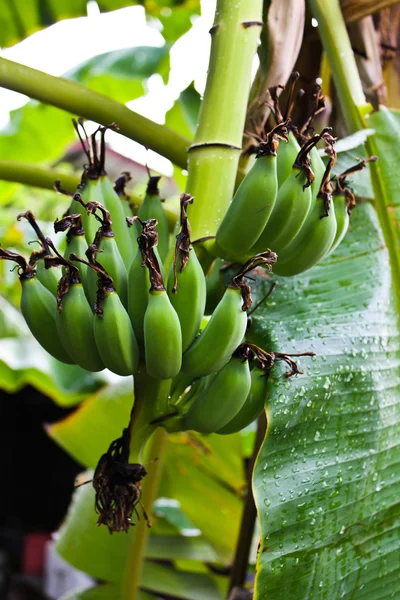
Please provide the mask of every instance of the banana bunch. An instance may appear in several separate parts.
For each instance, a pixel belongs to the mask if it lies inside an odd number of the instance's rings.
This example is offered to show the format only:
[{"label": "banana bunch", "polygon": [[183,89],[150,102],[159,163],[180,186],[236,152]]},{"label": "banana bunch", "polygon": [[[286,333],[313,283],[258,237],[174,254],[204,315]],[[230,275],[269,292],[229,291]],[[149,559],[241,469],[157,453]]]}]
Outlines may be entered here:
[{"label": "banana bunch", "polygon": [[[99,128],[89,139],[81,121],[75,124],[88,160],[77,192],[72,196],[70,208],[53,226],[56,233],[65,233],[65,249],[62,253],[52,240],[44,235],[30,210],[18,217],[28,220],[42,246],[40,252],[33,252],[29,261],[13,252],[1,249],[0,258],[18,262],[22,286],[21,309],[33,334],[46,350],[63,362],[76,364],[89,371],[95,372],[107,368],[119,375],[135,375],[140,362],[152,379],[171,380],[182,375],[191,379],[216,375],[216,382],[227,377],[238,359],[231,360],[232,354],[243,340],[247,325],[247,310],[251,304],[250,287],[244,282],[247,272],[262,264],[270,269],[277,259],[273,252],[260,253],[248,260],[227,286],[209,318],[204,319],[207,290],[206,277],[191,243],[187,208],[194,200],[189,194],[181,194],[180,228],[173,248],[169,248],[169,232],[158,189],[159,177],[150,177],[144,200],[137,215],[126,216],[127,211],[121,200],[127,175],[122,176],[115,190],[104,172],[104,128]],[[275,141],[276,132],[270,138]]]},{"label": "banana bunch", "polygon": [[249,342],[243,342],[235,350],[226,364],[216,373],[193,379],[181,375],[172,388],[170,404],[171,410],[170,417],[162,423],[168,432],[191,430],[202,433],[217,433],[223,435],[239,432],[256,420],[264,409],[268,392],[267,385],[269,373],[276,361],[285,361],[290,367],[286,377],[301,373],[291,356],[313,356],[312,352],[294,355],[268,352]]},{"label": "banana bunch", "polygon": [[[238,187],[230,205],[216,232],[215,240],[207,244],[207,248],[211,254],[237,262],[243,262],[251,256],[270,248],[279,256],[273,272],[283,276],[295,275],[307,270],[328,256],[338,245],[347,231],[350,211],[343,209],[343,202],[348,206],[355,199],[349,200],[348,192],[342,203],[332,201],[334,189],[331,173],[336,160],[334,145],[336,139],[331,136],[330,128],[326,128],[319,134],[309,136],[312,120],[325,106],[320,86],[315,86],[312,110],[301,127],[295,127],[291,119],[291,113],[296,100],[305,94],[301,89],[295,97],[294,87],[299,75],[295,73],[291,76],[287,108],[282,116],[276,87],[270,89],[277,125],[263,138],[254,132],[252,137],[258,141],[256,160]],[[320,142],[326,145],[327,165],[322,159],[316,146]],[[368,160],[345,172],[344,177],[363,168]],[[339,184],[339,192],[344,196]]]}]

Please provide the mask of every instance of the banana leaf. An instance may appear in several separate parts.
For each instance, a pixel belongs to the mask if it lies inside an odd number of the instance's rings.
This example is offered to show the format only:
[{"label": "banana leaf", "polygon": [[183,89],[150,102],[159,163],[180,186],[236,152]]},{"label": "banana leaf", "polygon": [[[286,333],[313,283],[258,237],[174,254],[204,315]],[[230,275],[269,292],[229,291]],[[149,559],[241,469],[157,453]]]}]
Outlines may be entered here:
[{"label": "banana leaf", "polygon": [[[284,352],[314,351],[317,356],[299,361],[304,374],[287,379],[282,366],[275,366],[269,385],[267,435],[257,460],[253,482],[261,529],[255,588],[255,599],[272,598],[290,600],[351,598],[367,600],[399,597],[399,548],[400,506],[398,490],[400,475],[400,447],[399,344],[398,311],[393,283],[398,278],[397,263],[389,260],[396,253],[386,224],[384,237],[374,206],[365,203],[358,206],[352,215],[350,231],[336,253],[312,270],[293,278],[275,278],[277,287],[273,295],[254,315],[251,338],[266,349]],[[369,124],[377,131],[372,140],[379,154],[385,146],[391,148],[371,178],[378,203],[398,201],[400,194],[395,168],[400,163],[397,145],[388,145],[387,135],[399,136],[395,118],[390,120],[380,113]],[[256,296],[261,297],[269,288],[271,280],[259,279],[256,284]]]}]

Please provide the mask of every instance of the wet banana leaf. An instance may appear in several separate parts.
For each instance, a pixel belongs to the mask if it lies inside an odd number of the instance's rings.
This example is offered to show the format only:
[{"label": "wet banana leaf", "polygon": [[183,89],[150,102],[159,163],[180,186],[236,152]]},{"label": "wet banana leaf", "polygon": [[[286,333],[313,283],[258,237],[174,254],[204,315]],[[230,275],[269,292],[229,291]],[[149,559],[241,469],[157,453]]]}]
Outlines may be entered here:
[{"label": "wet banana leaf", "polygon": [[373,146],[373,150],[379,156],[379,160],[376,164],[376,174],[383,191],[383,201],[387,208],[387,214],[391,223],[392,230],[397,240],[396,249],[399,254],[400,250],[400,190],[398,170],[399,168],[399,151],[398,151],[400,135],[400,111],[394,110],[390,110],[385,107],[381,107],[379,111],[370,116],[369,121],[371,127],[375,129],[375,134],[372,138]]},{"label": "wet banana leaf", "polygon": [[[275,367],[270,382],[268,405],[268,432],[256,464],[253,483],[261,527],[261,537],[254,598],[283,598],[293,600],[346,598],[369,600],[399,596],[399,560],[400,504],[398,490],[400,475],[400,428],[399,361],[400,353],[398,319],[388,254],[374,208],[366,203],[354,210],[350,231],[336,253],[320,265],[302,275],[288,279],[276,278],[278,285],[272,297],[254,316],[253,339],[264,347],[283,352],[315,351],[316,358],[302,358],[300,364],[305,374],[288,379],[282,366]],[[258,280],[256,287],[259,298],[269,287],[269,280]]]}]

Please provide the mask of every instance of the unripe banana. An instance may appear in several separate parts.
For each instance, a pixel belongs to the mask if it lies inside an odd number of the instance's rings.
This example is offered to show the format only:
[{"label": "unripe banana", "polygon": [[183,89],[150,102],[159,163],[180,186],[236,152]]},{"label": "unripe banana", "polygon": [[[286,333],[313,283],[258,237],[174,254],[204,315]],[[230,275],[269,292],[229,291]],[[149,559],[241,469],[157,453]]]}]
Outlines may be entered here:
[{"label": "unripe banana", "polygon": [[267,378],[264,371],[255,367],[251,372],[251,385],[249,393],[243,405],[237,414],[223,427],[216,432],[223,435],[235,433],[240,431],[252,423],[261,414],[264,409],[267,392]]},{"label": "unripe banana", "polygon": [[[98,223],[93,214],[86,211],[84,206],[88,203],[101,202],[102,197],[99,179],[89,179],[87,178],[83,180],[78,188],[77,193],[72,200],[69,214],[80,214],[82,219],[82,228],[84,229],[86,241],[88,245],[92,243],[98,229]],[[78,193],[81,198],[82,203],[78,201]]]},{"label": "unripe banana", "polygon": [[[128,301],[128,295],[127,291],[128,285],[126,268],[118,248],[113,230],[111,217],[109,212],[98,202],[90,202],[84,206],[88,213],[92,213],[101,224],[100,228],[97,231],[94,239],[87,252],[92,253],[94,249],[98,254],[97,260],[110,276],[113,280],[113,284],[124,306],[127,307]],[[87,274],[87,283],[90,305],[94,304],[97,292],[97,275],[92,269]],[[78,201],[82,203],[82,200],[77,193],[75,196]],[[102,217],[96,214],[97,210],[101,213]]]},{"label": "unripe banana", "polygon": [[31,210],[18,215],[17,220],[19,221],[23,218],[27,220],[36,234],[38,240],[41,246],[41,250],[32,252],[30,259],[30,265],[36,269],[36,275],[41,284],[52,293],[54,297],[57,295],[57,291],[58,283],[61,277],[61,272],[59,268],[51,269],[46,269],[44,259],[45,256],[51,256],[51,251],[46,241],[46,239],[37,222]]},{"label": "unripe banana", "polygon": [[[124,307],[128,307],[128,285],[126,269],[114,237],[106,235],[101,238],[96,246],[99,251],[97,255],[97,260],[111,276],[114,282],[114,285]],[[87,275],[88,277],[88,286],[91,300],[97,294],[97,278],[90,270]]]},{"label": "unripe banana", "polygon": [[199,332],[200,324],[204,313],[206,301],[206,282],[202,267],[190,242],[190,231],[186,211],[187,205],[193,202],[193,198],[187,194],[181,194],[181,228],[177,238],[174,263],[171,267],[168,278],[167,290],[171,303],[178,315],[181,326],[182,336],[182,350],[185,351]]},{"label": "unripe banana", "polygon": [[[66,237],[67,244],[64,254],[64,258],[69,259],[71,253],[81,256],[85,256],[88,246],[86,241],[85,234],[82,223],[82,218],[79,212],[75,214],[70,214],[59,220],[56,220],[54,224],[54,229],[56,233],[68,230]],[[87,266],[79,262],[77,266],[79,273],[80,279],[84,288],[86,296],[89,302],[91,301],[88,283],[88,271]]]},{"label": "unripe banana", "polygon": [[175,396],[170,402],[171,414],[169,418],[160,423],[169,433],[184,431],[187,429],[184,424],[184,417],[186,413],[202,392],[211,382],[215,375],[213,374],[208,376],[188,382],[188,385],[181,389],[181,393],[177,396],[177,389]]},{"label": "unripe banana", "polygon": [[314,174],[314,179],[311,185],[311,193],[314,201],[318,196],[325,172],[326,166],[316,147],[313,147],[310,152],[311,167],[312,167]]},{"label": "unripe banana", "polygon": [[349,225],[350,218],[348,210],[348,204],[346,196],[344,194],[334,195],[333,201],[334,207],[337,226],[335,237],[331,246],[328,252],[325,256],[331,255],[339,245],[345,236],[347,232]]},{"label": "unripe banana", "polygon": [[94,335],[98,351],[103,362],[106,367],[118,375],[125,376],[131,375],[135,373],[139,362],[139,349],[128,314],[122,304],[118,295],[112,286],[104,290],[104,294],[102,302],[101,310],[99,310],[99,302],[96,303],[97,310],[94,318]]},{"label": "unripe banana", "polygon": [[271,131],[266,142],[260,144],[256,162],[247,174],[239,186],[225,215],[216,233],[216,244],[229,253],[238,255],[246,252],[255,244],[269,219],[275,204],[278,189],[277,172],[277,150],[279,143],[279,139],[286,139],[287,134],[286,123],[279,125]]},{"label": "unripe banana", "polygon": [[356,205],[355,197],[348,180],[348,176],[362,170],[366,167],[368,162],[374,162],[378,159],[376,156],[372,156],[367,159],[360,160],[357,164],[351,167],[338,176],[336,182],[336,189],[333,198],[335,209],[335,213],[337,224],[336,236],[330,249],[326,256],[334,252],[343,239],[348,229],[351,211]]},{"label": "unripe banana", "polygon": [[[144,318],[148,303],[150,284],[150,278],[148,270],[143,263],[143,259],[140,250],[138,249],[130,267],[128,275],[128,311],[135,334],[137,340],[140,346],[143,347],[144,341],[144,334],[143,330]],[[162,276],[164,276],[161,260],[156,247],[154,247],[154,251],[157,261],[160,266]]]},{"label": "unripe banana", "polygon": [[118,248],[126,268],[128,269],[133,259],[136,247],[132,242],[132,238],[126,222],[126,216],[123,205],[120,198],[114,189],[109,179],[105,174],[100,177],[100,184],[105,208],[109,211],[112,217],[112,221],[113,229]]},{"label": "unripe banana", "polygon": [[300,146],[292,130],[288,135],[288,143],[280,144],[279,146],[277,158],[277,170],[278,188],[280,189],[285,181],[291,174],[293,165],[300,150]]},{"label": "unripe banana", "polygon": [[[157,220],[151,219],[142,223],[143,230],[138,239],[139,248],[144,266],[149,273],[150,287],[143,323],[143,335],[145,355],[146,370],[150,376],[156,379],[169,379],[175,377],[180,371],[182,356],[182,342],[181,329],[178,316],[169,299],[165,289],[160,264],[155,253],[158,237],[156,230]],[[142,297],[143,305],[147,299]]]},{"label": "unripe banana", "polygon": [[336,155],[332,149],[332,155],[325,172],[324,178],[319,196],[313,204],[312,208],[302,228],[298,234],[288,246],[280,252],[278,261],[274,269],[275,273],[286,276],[295,275],[307,270],[319,262],[327,253],[331,247],[335,237],[337,228],[334,205],[332,201],[332,185],[329,180],[331,169],[336,159]]},{"label": "unripe banana", "polygon": [[144,319],[144,339],[146,370],[150,376],[156,379],[168,379],[176,376],[179,372],[181,368],[182,356],[182,339],[180,323],[178,316],[169,299],[165,289],[150,289],[148,303]]},{"label": "unripe banana", "polygon": [[149,179],[144,200],[138,211],[138,215],[142,221],[146,221],[150,219],[156,219],[158,222],[157,232],[158,230],[158,250],[162,261],[164,261],[168,253],[169,247],[169,233],[167,217],[163,208],[158,187],[159,176],[149,177]]},{"label": "unripe banana", "polygon": [[93,322],[94,316],[85,294],[82,284],[78,278],[70,282],[69,290],[62,299],[61,312],[58,313],[58,317],[56,321],[59,335],[68,353],[76,362],[80,366],[89,371],[95,372],[103,370],[105,366],[98,352],[94,336]]},{"label": "unripe banana", "polygon": [[45,265],[44,256],[43,254],[37,262],[36,267],[36,272],[37,278],[44,287],[52,293],[53,297],[56,297],[58,284],[61,277],[61,272],[59,268],[50,269],[46,269]]},{"label": "unripe banana", "polygon": [[224,264],[224,260],[218,257],[214,262],[206,276],[206,289],[207,293],[205,310],[207,314],[212,313],[215,308],[222,297],[225,289],[222,280],[221,273],[221,269]]},{"label": "unripe banana", "polygon": [[248,396],[251,384],[251,378],[248,360],[234,356],[217,373],[211,382],[190,407],[183,419],[184,428],[202,433],[210,433],[218,431],[230,422],[235,415],[240,411]]},{"label": "unripe banana", "polygon": [[[115,180],[113,189],[118,196],[121,202],[124,212],[125,216],[130,218],[134,216],[133,206],[129,201],[129,195],[127,194],[125,189],[127,184],[132,178],[129,172],[125,171]],[[139,230],[134,240],[136,242],[137,237],[141,234]],[[132,228],[128,228],[128,231],[133,234]],[[136,247],[134,243],[134,250]]]},{"label": "unripe banana", "polygon": [[292,171],[279,190],[273,212],[254,249],[261,250],[267,248],[272,248],[279,254],[295,237],[300,230],[306,218],[311,206],[312,194],[310,187],[314,179],[314,174],[311,167],[308,155],[311,149],[321,138],[318,134],[303,145],[293,164]]},{"label": "unripe banana", "polygon": [[234,351],[239,345],[245,333],[247,325],[247,316],[246,311],[251,305],[250,289],[243,281],[245,274],[259,264],[263,264],[269,267],[275,262],[276,256],[273,252],[257,256],[247,262],[226,290],[221,300],[214,311],[206,327],[185,352],[182,361],[182,371],[196,377],[201,377],[219,371],[228,360]]},{"label": "unripe banana", "polygon": [[74,364],[75,362],[68,354],[61,341],[56,326],[57,310],[55,298],[50,291],[45,288],[36,277],[35,270],[32,266],[27,264],[26,260],[21,256],[15,253],[0,248],[0,259],[10,260],[16,262],[20,268],[19,276],[22,287],[21,301],[20,305],[21,311],[31,332],[41,346],[55,358],[67,364]]},{"label": "unripe banana", "polygon": [[93,324],[94,316],[85,294],[80,278],[78,268],[70,261],[64,258],[55,247],[51,239],[45,238],[56,256],[46,258],[46,266],[62,265],[65,270],[65,274],[60,281],[58,288],[57,301],[58,314],[56,320],[57,330],[64,346],[68,353],[78,365],[89,371],[96,372],[105,368],[97,349],[94,337]]}]

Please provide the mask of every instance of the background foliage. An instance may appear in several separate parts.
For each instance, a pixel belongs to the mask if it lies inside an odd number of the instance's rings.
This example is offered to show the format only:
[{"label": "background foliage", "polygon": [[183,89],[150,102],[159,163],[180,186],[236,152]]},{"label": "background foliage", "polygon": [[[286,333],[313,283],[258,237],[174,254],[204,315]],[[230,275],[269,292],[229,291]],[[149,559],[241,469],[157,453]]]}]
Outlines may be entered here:
[{"label": "background foliage", "polygon": [[[371,202],[358,206],[352,219],[350,234],[332,257],[309,272],[289,280],[277,278],[277,290],[255,314],[251,337],[264,348],[288,352],[315,351],[318,357],[301,361],[305,374],[288,381],[279,367],[271,377],[268,404],[269,433],[259,455],[254,478],[254,490],[259,510],[261,533],[255,597],[314,598],[387,598],[398,594],[399,472],[399,362],[398,309],[393,291],[393,270],[373,201],[375,193],[367,171],[353,180],[356,193]],[[255,429],[250,427],[246,432],[227,437],[170,435],[160,492],[143,575],[143,600],[163,593],[190,600],[223,598],[227,587],[226,567],[231,564],[237,538],[245,486],[245,460],[251,452]],[[0,333],[0,387],[11,393],[30,383],[61,406],[78,408],[48,429],[50,437],[89,470],[95,468],[98,458],[124,426],[133,400],[130,380],[87,373],[77,367],[62,365],[47,355],[31,337],[17,309],[19,288],[7,266],[1,264]],[[171,47],[189,29],[200,8],[198,0],[175,1],[142,1],[150,23],[163,27],[164,46],[133,47],[100,55],[73,67],[65,76],[124,103],[146,94],[148,79],[156,72],[168,83]],[[71,593],[62,600],[117,598],[131,534],[110,536],[104,528],[94,528],[93,491],[90,485],[78,488],[56,544],[60,554],[76,567],[107,583],[90,591]],[[72,171],[63,156],[75,138],[69,113],[32,101],[11,113],[9,123],[0,133],[0,159],[15,159],[46,166],[60,162],[58,169]],[[29,206],[50,230],[50,222],[63,211],[69,201],[51,192],[36,191],[17,184],[0,182],[0,236],[6,245],[22,250],[30,238],[28,231],[14,225],[16,213]],[[5,47],[58,20],[86,15],[86,2],[55,0],[26,5],[0,1],[0,44]],[[398,113],[385,111],[371,115],[368,125],[381,162],[378,167],[391,218],[397,226],[400,194],[398,180],[400,121]],[[182,92],[166,115],[166,125],[192,139],[201,99],[192,83]],[[365,152],[357,140],[340,151],[336,172],[341,172]],[[253,286],[256,298],[263,296],[271,280],[259,277]],[[102,12],[133,3],[97,1]],[[174,169],[176,184],[183,190],[185,179],[180,169]],[[88,429],[97,432],[88,438]]]}]

